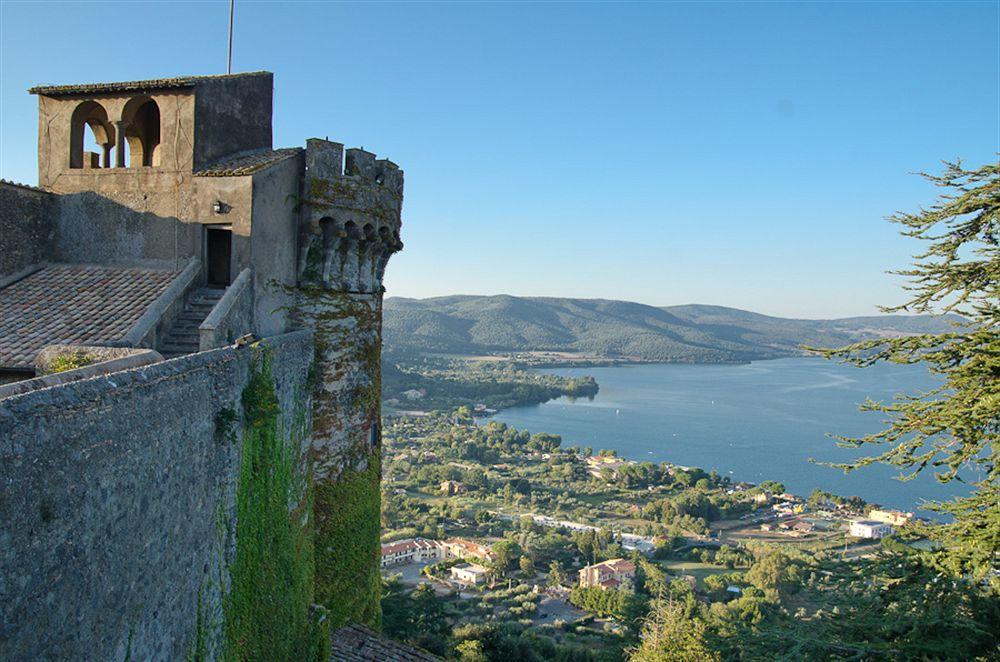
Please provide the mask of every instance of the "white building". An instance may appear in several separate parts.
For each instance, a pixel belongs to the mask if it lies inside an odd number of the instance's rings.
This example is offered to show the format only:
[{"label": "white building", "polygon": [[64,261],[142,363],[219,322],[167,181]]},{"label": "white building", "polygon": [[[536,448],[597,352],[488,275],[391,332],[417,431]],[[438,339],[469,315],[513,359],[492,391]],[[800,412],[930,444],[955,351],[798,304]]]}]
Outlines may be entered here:
[{"label": "white building", "polygon": [[452,567],[450,571],[452,579],[461,584],[472,586],[484,583],[488,575],[489,570],[481,565],[468,563],[463,563]]},{"label": "white building", "polygon": [[380,567],[384,568],[390,566],[441,559],[445,558],[445,549],[441,542],[418,538],[401,540],[381,545],[381,556]]},{"label": "white building", "polygon": [[850,524],[849,535],[854,537],[872,539],[879,539],[891,534],[893,530],[892,526],[886,523],[872,520],[853,520]]},{"label": "white building", "polygon": [[873,509],[868,514],[868,519],[874,521],[881,522],[895,526],[903,526],[909,523],[914,516],[914,513],[895,510],[881,509]]}]

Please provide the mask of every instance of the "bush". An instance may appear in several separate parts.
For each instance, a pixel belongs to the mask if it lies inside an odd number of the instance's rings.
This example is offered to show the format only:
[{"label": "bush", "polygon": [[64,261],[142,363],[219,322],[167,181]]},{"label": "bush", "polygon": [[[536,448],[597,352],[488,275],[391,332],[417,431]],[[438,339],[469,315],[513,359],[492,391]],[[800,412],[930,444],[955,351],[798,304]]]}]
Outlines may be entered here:
[{"label": "bush", "polygon": [[92,358],[81,350],[57,356],[49,362],[48,369],[50,373],[59,373],[83,367],[94,363]]}]

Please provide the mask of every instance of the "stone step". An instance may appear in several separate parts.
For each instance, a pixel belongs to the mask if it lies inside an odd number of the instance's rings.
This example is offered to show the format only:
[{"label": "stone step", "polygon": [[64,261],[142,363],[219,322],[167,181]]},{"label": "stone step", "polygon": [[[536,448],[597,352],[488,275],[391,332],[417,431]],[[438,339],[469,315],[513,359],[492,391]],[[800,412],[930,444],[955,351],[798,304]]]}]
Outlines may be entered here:
[{"label": "stone step", "polygon": [[199,336],[196,334],[182,334],[168,333],[163,342],[182,345],[186,345],[190,344],[197,345],[199,341]]},{"label": "stone step", "polygon": [[164,343],[160,348],[159,352],[164,356],[171,354],[177,355],[178,354],[187,354],[196,353],[198,350],[198,345],[180,345],[169,343]]},{"label": "stone step", "polygon": [[165,358],[171,358],[199,351],[199,328],[225,293],[225,288],[200,288],[190,293],[184,307],[163,339],[158,349]]},{"label": "stone step", "polygon": [[222,290],[217,293],[214,291],[210,292],[198,291],[191,295],[192,300],[217,301],[221,299],[224,293]]}]

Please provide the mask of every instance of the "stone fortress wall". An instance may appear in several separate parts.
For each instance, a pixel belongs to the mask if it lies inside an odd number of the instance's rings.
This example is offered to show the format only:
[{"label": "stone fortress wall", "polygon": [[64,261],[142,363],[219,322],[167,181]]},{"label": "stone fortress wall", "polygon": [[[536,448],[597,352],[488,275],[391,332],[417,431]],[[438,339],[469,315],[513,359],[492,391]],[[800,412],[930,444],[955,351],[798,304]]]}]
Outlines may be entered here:
[{"label": "stone fortress wall", "polygon": [[55,217],[57,196],[37,188],[0,181],[0,282],[43,260],[51,253],[54,230],[51,220]]},{"label": "stone fortress wall", "polygon": [[[0,400],[0,566],[0,659],[179,660],[190,652],[201,605],[203,614],[219,620],[221,612],[220,576],[231,559],[235,526],[235,487],[240,465],[242,431],[242,394],[259,360],[257,348],[247,346],[219,349]],[[284,430],[294,429],[293,411],[308,405],[308,377],[313,354],[311,333],[302,330],[267,340]],[[234,434],[223,434],[228,421],[237,426]]]}]

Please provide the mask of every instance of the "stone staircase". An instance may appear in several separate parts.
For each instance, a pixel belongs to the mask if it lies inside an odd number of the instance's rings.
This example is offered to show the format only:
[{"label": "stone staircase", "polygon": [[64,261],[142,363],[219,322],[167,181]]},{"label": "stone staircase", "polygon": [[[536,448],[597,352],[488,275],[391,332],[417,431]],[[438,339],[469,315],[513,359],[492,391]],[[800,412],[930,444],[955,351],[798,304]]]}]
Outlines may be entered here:
[{"label": "stone staircase", "polygon": [[163,357],[167,359],[199,351],[199,327],[225,293],[225,288],[216,288],[207,287],[194,290],[189,293],[183,310],[158,345],[157,350]]}]

